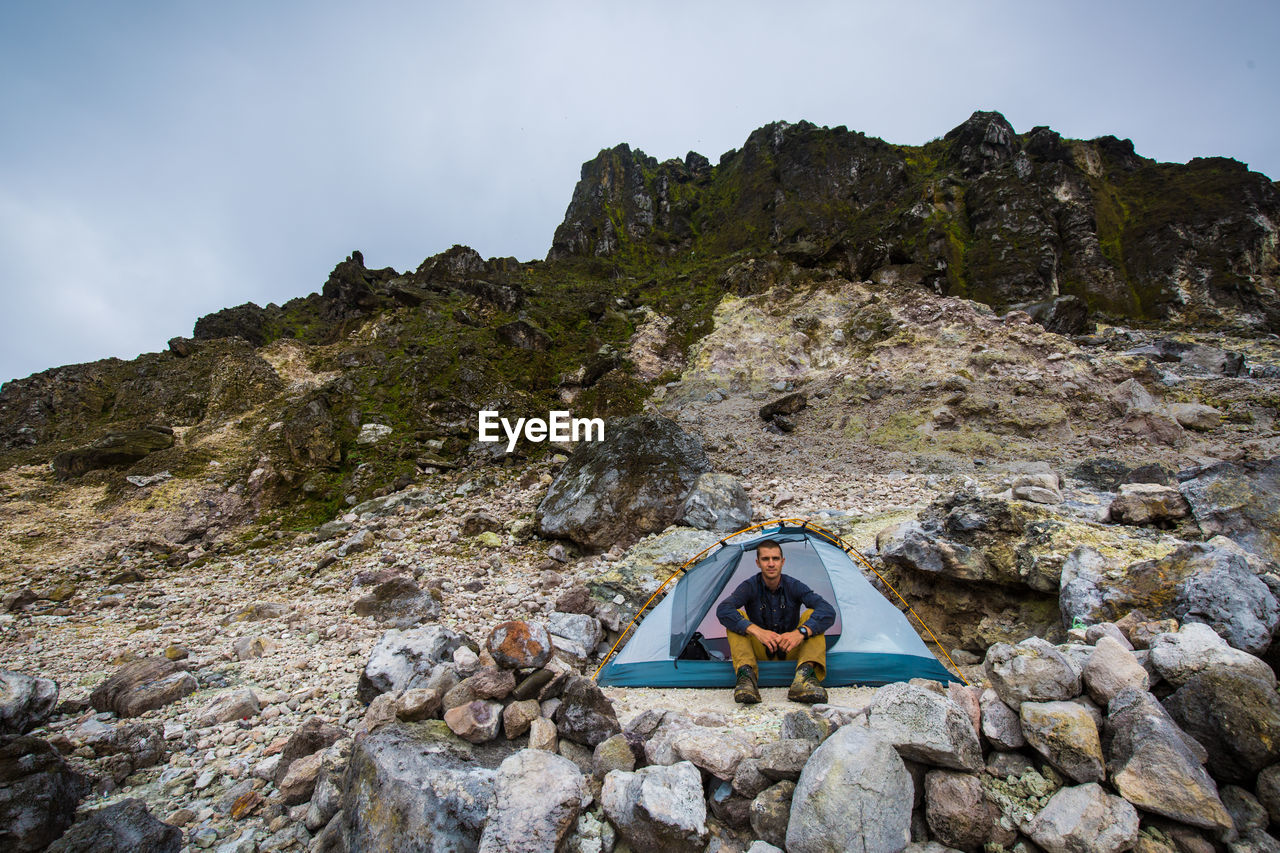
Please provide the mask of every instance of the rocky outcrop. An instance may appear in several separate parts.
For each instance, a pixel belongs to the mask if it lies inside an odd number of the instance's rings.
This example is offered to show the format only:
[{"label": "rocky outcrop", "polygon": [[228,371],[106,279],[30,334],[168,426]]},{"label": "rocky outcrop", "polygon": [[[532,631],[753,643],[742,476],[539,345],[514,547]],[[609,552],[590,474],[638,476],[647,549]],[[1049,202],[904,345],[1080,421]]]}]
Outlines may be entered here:
[{"label": "rocky outcrop", "polygon": [[76,477],[95,469],[114,467],[128,467],[151,453],[174,446],[173,429],[158,425],[125,432],[109,433],[88,446],[60,453],[51,462],[54,469],[61,477]]},{"label": "rocky outcrop", "polygon": [[1220,463],[1199,471],[1196,476],[1181,483],[1180,490],[1190,505],[1197,523],[1206,537],[1223,535],[1275,564],[1280,563],[1280,458],[1251,463]]},{"label": "rocky outcrop", "polygon": [[0,736],[0,846],[13,851],[42,851],[72,824],[78,803],[87,791],[86,779],[70,769],[54,747],[44,740],[28,736]]},{"label": "rocky outcrop", "polygon": [[636,416],[607,424],[605,441],[587,443],[580,447],[557,477],[538,508],[540,532],[545,536],[570,539],[592,550],[604,550],[647,533],[660,531],[676,519],[685,497],[709,466],[699,439],[683,431],[671,420],[657,416]]},{"label": "rocky outcrop", "polygon": [[47,849],[52,853],[91,853],[108,850],[126,850],[135,853],[178,853],[182,848],[183,834],[179,828],[161,821],[151,814],[144,802],[138,799],[127,799],[112,805],[91,811],[69,829]]},{"label": "rocky outcrop", "polygon": [[125,665],[92,692],[89,704],[101,711],[111,711],[122,717],[133,717],[181,699],[197,689],[197,681],[180,663],[163,658],[148,658]]},{"label": "rocky outcrop", "polygon": [[[999,112],[977,112],[942,138],[913,152],[845,129],[779,122],[754,131],[740,150],[725,153],[714,170],[698,168],[706,159],[694,155],[661,163],[623,144],[586,163],[547,259],[630,256],[695,248],[702,255],[747,250],[837,268],[850,277],[866,279],[913,267],[921,285],[977,298],[998,307],[1049,303],[1063,295],[1077,297],[1082,308],[1135,319],[1177,318],[1274,330],[1280,317],[1276,280],[1280,193],[1268,178],[1223,158],[1196,159],[1184,165],[1156,163],[1136,155],[1130,142],[1106,136],[1089,142],[1067,140],[1044,126],[1019,134]],[[1054,328],[1078,331],[1080,309],[1068,321],[1065,308]]]},{"label": "rocky outcrop", "polygon": [[0,735],[23,734],[43,724],[50,716],[58,699],[59,691],[57,683],[49,679],[32,677],[26,674],[0,669]]}]

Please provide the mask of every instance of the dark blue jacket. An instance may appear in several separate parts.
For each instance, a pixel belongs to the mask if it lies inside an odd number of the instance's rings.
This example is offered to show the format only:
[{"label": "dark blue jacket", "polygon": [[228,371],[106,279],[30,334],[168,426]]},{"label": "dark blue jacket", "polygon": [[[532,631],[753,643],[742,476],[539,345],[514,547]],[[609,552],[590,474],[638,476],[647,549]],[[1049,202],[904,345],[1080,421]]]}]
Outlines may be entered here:
[{"label": "dark blue jacket", "polygon": [[[716,609],[717,619],[730,631],[744,635],[748,626],[752,623],[776,633],[784,633],[797,629],[802,609],[811,608],[813,613],[806,624],[815,635],[823,633],[835,623],[835,613],[832,605],[801,581],[783,574],[778,589],[770,592],[759,572],[744,581]],[[746,609],[746,619],[736,611],[740,608]]]}]

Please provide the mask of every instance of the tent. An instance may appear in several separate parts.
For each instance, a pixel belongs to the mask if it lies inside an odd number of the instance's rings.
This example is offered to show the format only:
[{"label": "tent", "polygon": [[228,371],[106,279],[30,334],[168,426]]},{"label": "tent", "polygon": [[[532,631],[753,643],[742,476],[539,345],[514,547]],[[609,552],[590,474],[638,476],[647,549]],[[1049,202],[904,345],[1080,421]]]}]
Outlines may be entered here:
[{"label": "tent", "polygon": [[[944,682],[960,680],[937,661],[902,613],[874,588],[852,560],[854,556],[871,568],[857,552],[834,535],[801,519],[784,519],[753,527],[721,540],[711,553],[703,552],[671,576],[654,598],[679,575],[674,588],[638,623],[622,651],[607,659],[595,676],[600,685],[658,687],[732,687],[735,681],[725,629],[715,616],[715,607],[745,579],[758,571],[754,560],[756,544],[768,538],[780,542],[785,560],[783,572],[801,580],[836,606],[836,622],[827,632],[827,686],[876,685],[922,677]],[[760,661],[760,686],[787,686],[795,673],[795,662]],[[688,659],[690,649],[705,659]]]}]

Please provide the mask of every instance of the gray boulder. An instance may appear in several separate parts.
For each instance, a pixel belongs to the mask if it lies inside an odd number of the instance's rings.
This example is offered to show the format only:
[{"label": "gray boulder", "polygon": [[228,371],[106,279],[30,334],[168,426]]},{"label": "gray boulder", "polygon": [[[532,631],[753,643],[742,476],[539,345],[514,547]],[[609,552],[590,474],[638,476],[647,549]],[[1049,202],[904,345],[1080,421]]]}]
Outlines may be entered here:
[{"label": "gray boulder", "polygon": [[1167,525],[1189,515],[1190,507],[1178,490],[1172,487],[1153,483],[1131,483],[1121,485],[1119,493],[1109,506],[1108,514],[1111,521],[1118,524],[1141,525]]},{"label": "gray boulder", "polygon": [[1104,760],[1098,728],[1093,719],[1082,706],[1074,702],[1055,701],[1051,702],[1024,702],[1020,709],[1022,728],[1027,742],[1065,775],[1078,782],[1100,782],[1105,779]]},{"label": "gray boulder", "polygon": [[84,738],[85,745],[91,747],[98,758],[111,757],[110,761],[100,762],[99,768],[120,784],[135,771],[161,763],[167,756],[163,724],[157,721],[140,721],[95,729]]},{"label": "gray boulder", "polygon": [[440,616],[440,603],[431,595],[430,591],[421,589],[413,579],[405,576],[397,576],[378,584],[372,592],[356,600],[352,608],[358,616],[371,618],[380,623],[395,628],[409,628],[422,623],[435,621]]},{"label": "gray boulder", "polygon": [[434,666],[443,662],[451,662],[454,651],[467,644],[465,637],[441,625],[431,625],[407,630],[393,629],[385,632],[375,645],[360,677],[357,693],[361,701],[368,703],[382,693],[427,686]]},{"label": "gray boulder", "polygon": [[210,726],[256,716],[260,709],[258,698],[252,689],[245,688],[225,693],[213,699],[199,712],[198,717],[201,725]]},{"label": "gray boulder", "polygon": [[574,675],[568,681],[560,697],[561,703],[555,712],[554,719],[559,736],[592,749],[602,741],[622,731],[611,702],[591,679]]},{"label": "gray boulder", "polygon": [[59,694],[58,684],[50,679],[40,678],[6,670],[0,670],[0,734],[23,734],[44,724],[51,715]]},{"label": "gray boulder", "polygon": [[1190,678],[1164,702],[1164,706],[1181,727],[1204,746],[1208,753],[1208,768],[1217,780],[1251,786],[1258,771],[1280,759],[1280,698],[1273,685],[1229,669],[1209,669]]},{"label": "gray boulder", "polygon": [[1195,573],[1179,584],[1173,616],[1183,623],[1197,622],[1209,625],[1232,646],[1253,654],[1262,654],[1270,645],[1272,636],[1280,624],[1280,606],[1271,590],[1257,575],[1241,555],[1206,545],[1192,544],[1181,550],[1191,552],[1187,562],[1195,567]]},{"label": "gray boulder", "polygon": [[1224,535],[1251,551],[1275,563],[1280,563],[1280,458],[1259,462],[1223,462],[1202,470],[1195,478],[1183,482],[1180,487],[1201,530],[1207,536]]},{"label": "gray boulder", "polygon": [[554,611],[546,616],[546,628],[552,636],[564,638],[591,653],[602,640],[604,635],[600,621],[592,616],[584,614],[556,612]]},{"label": "gray boulder", "polygon": [[1106,724],[1108,771],[1115,788],[1127,801],[1147,811],[1207,829],[1221,829],[1230,826],[1230,819],[1218,796],[1216,785],[1202,766],[1203,749],[1182,732],[1169,714],[1151,694],[1128,687],[1110,702]]},{"label": "gray boulder", "polygon": [[455,738],[442,721],[420,723],[391,723],[355,741],[345,779],[342,800],[341,827],[349,853],[406,850],[436,851],[477,849],[494,800],[496,768],[515,751],[502,740],[475,747]]},{"label": "gray boulder", "polygon": [[706,804],[703,797],[701,775],[693,763],[681,762],[670,766],[649,766],[634,772],[614,770],[605,777],[600,800],[606,815],[625,841],[637,850],[659,850],[674,853],[701,853],[708,839]]},{"label": "gray boulder", "polygon": [[1138,839],[1139,821],[1137,810],[1123,798],[1108,794],[1098,783],[1060,789],[1024,829],[1029,837],[1048,853],[1119,853],[1132,847]]},{"label": "gray boulder", "polygon": [[133,717],[176,701],[195,691],[198,686],[196,679],[177,662],[162,658],[148,658],[126,664],[90,694],[90,705],[100,711],[112,711],[121,717]]},{"label": "gray boulder", "polygon": [[1183,625],[1179,631],[1159,634],[1151,641],[1149,659],[1151,664],[1164,680],[1176,686],[1181,685],[1196,675],[1205,671],[1229,669],[1275,686],[1276,676],[1266,663],[1250,654],[1231,647],[1210,626],[1199,623]]},{"label": "gray boulder", "polygon": [[177,853],[182,849],[183,833],[179,828],[159,820],[150,813],[144,801],[137,799],[125,799],[110,806],[88,812],[48,848],[49,853],[103,853],[107,851],[128,851],[132,853]]},{"label": "gray boulder", "polygon": [[899,682],[887,685],[878,690],[868,710],[868,723],[871,729],[892,744],[904,759],[937,766],[973,772],[982,767],[982,753],[977,734],[969,717],[962,708],[944,696],[914,685]]},{"label": "gray boulder", "polygon": [[783,739],[765,744],[760,748],[757,760],[759,772],[772,781],[796,781],[817,744],[814,740],[796,738],[798,739]]},{"label": "gray boulder", "polygon": [[509,757],[499,766],[495,782],[494,800],[489,819],[482,833],[479,848],[480,853],[537,853],[556,850],[575,825],[580,811],[589,800],[584,779],[577,766],[567,759],[541,750],[525,749]]},{"label": "gray boulder", "polygon": [[999,642],[989,649],[984,664],[984,671],[1002,701],[1012,709],[1018,710],[1023,701],[1050,701],[1071,699],[1081,692],[1079,673],[1056,647],[1039,637],[1031,637],[1014,646]]},{"label": "gray boulder", "polygon": [[693,488],[685,498],[679,514],[680,523],[699,529],[726,532],[741,530],[751,523],[752,513],[750,501],[745,490],[737,479],[728,474],[710,472],[700,475]]},{"label": "gray boulder", "polygon": [[817,743],[823,740],[836,730],[836,725],[825,717],[809,710],[800,710],[786,713],[782,720],[779,737],[783,739],[806,739]]},{"label": "gray boulder", "polygon": [[[732,780],[741,761],[752,756],[752,743],[736,733],[725,733],[706,727],[695,725],[663,726],[655,739],[660,742],[659,747],[664,742],[670,745],[669,751],[660,748],[654,753],[667,751],[674,759],[688,761],[715,777],[726,781]],[[673,760],[654,763],[674,763]]]},{"label": "gray boulder", "polygon": [[551,485],[538,510],[540,533],[549,538],[568,538],[591,550],[606,550],[618,542],[632,541],[640,535],[660,531],[675,521],[681,512],[683,499],[710,465],[699,439],[683,431],[674,421],[655,415],[638,415],[609,423],[604,441],[584,443],[578,448]]},{"label": "gray boulder", "polygon": [[1003,573],[993,566],[981,549],[941,537],[918,521],[908,521],[881,532],[877,537],[877,546],[886,564],[925,573],[941,575],[963,581],[980,581],[1010,583],[1020,582],[1017,574]]},{"label": "gray boulder", "polygon": [[794,793],[785,846],[789,853],[843,853],[852,849],[869,853],[896,853],[910,841],[910,826],[914,795],[912,779],[897,751],[887,741],[864,726],[852,724],[840,728],[816,749],[802,772]]},{"label": "gray boulder", "polygon": [[30,736],[0,736],[0,849],[25,852],[43,850],[58,837],[73,823],[78,803],[89,787],[84,778],[70,769],[57,750],[46,741]]},{"label": "gray boulder", "polygon": [[1274,764],[1261,771],[1258,775],[1256,783],[1256,792],[1259,801],[1267,811],[1271,821],[1280,825],[1280,764]]}]

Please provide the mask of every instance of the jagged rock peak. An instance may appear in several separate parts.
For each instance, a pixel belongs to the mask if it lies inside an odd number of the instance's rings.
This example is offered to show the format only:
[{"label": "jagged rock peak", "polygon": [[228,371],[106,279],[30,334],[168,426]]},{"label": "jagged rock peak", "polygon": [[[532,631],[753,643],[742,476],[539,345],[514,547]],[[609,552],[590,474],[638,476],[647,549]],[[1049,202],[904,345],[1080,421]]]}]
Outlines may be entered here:
[{"label": "jagged rock peak", "polygon": [[975,111],[966,121],[946,134],[943,139],[952,143],[948,156],[949,160],[959,166],[966,175],[979,174],[998,167],[1013,157],[1015,153],[1016,134],[1012,126],[1001,113],[993,111]]}]

